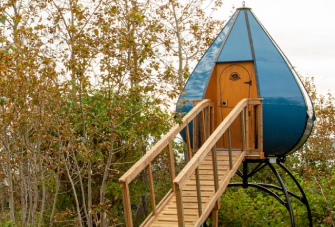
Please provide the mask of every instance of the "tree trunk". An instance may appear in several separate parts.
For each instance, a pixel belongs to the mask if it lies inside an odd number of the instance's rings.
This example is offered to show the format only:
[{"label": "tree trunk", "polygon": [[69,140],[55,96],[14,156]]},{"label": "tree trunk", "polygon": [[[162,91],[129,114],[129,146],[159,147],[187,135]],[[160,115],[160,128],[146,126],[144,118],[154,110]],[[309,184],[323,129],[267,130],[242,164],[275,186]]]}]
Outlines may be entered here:
[{"label": "tree trunk", "polygon": [[[6,164],[7,178],[9,190],[9,202],[10,214],[10,218],[13,223],[15,223],[15,216],[14,191],[12,177],[11,159],[11,153],[9,149],[9,142],[7,130],[7,126],[4,121],[3,133],[4,139],[4,148],[6,151]],[[2,107],[2,113],[4,116],[6,112],[3,105]]]},{"label": "tree trunk", "polygon": [[10,214],[10,218],[13,223],[15,223],[15,213],[14,196],[14,191],[12,175],[12,170],[10,162],[11,158],[11,155],[9,150],[7,148],[7,156],[6,154],[7,162],[7,178],[9,189],[9,202]]},{"label": "tree trunk", "polygon": [[21,223],[24,227],[26,225],[27,209],[27,205],[26,196],[27,192],[26,183],[26,172],[27,162],[24,161],[24,158],[22,154],[21,157],[22,161],[20,163],[20,176],[21,180],[20,184],[21,190],[20,188],[21,196]]},{"label": "tree trunk", "polygon": [[[32,183],[31,174],[27,174],[27,189],[30,189],[28,190],[27,191],[27,199],[29,202],[29,206],[27,203],[28,211],[28,218],[27,223],[31,223],[32,221],[32,216],[33,208],[32,210],[33,204],[33,191],[31,190],[33,186],[32,187]],[[31,173],[31,164],[30,164],[32,160],[29,158],[28,157],[27,169],[27,173]]]},{"label": "tree trunk", "polygon": [[73,158],[77,172],[79,179],[80,186],[81,192],[82,201],[84,210],[84,213],[87,220],[88,218],[88,214],[86,204],[86,197],[83,183],[82,176],[77,160],[75,157],[75,155],[73,152]]},{"label": "tree trunk", "polygon": [[[5,216],[6,202],[6,195],[4,181],[1,176],[0,178],[0,207],[1,205],[0,212],[0,216],[3,217]],[[5,171],[2,165],[1,165],[2,163],[0,162],[0,172],[5,172]],[[0,220],[1,222],[1,217]]]},{"label": "tree trunk", "polygon": [[[35,163],[33,170],[34,175],[33,180],[33,199],[32,216],[32,223],[30,224],[34,224],[35,222],[36,215],[38,207],[39,202],[39,198],[38,181],[38,175],[37,177],[38,170],[36,162]],[[36,158],[36,153],[34,156],[35,160]]]},{"label": "tree trunk", "polygon": [[[104,205],[105,203],[105,196],[106,184],[107,178],[109,174],[109,169],[111,165],[112,161],[113,153],[113,145],[114,141],[112,139],[111,144],[111,150],[110,148],[108,159],[105,168],[103,177],[102,182],[100,193],[100,203]],[[101,227],[105,227],[106,221],[105,219],[106,213],[103,208],[103,210],[100,214],[101,223]]]},{"label": "tree trunk", "polygon": [[175,22],[176,30],[176,34],[178,42],[178,59],[179,63],[178,68],[178,87],[180,91],[183,89],[184,82],[183,73],[183,58],[182,45],[183,47],[180,31],[178,19],[175,10],[175,6],[173,2],[171,2],[172,8],[173,10],[173,14]]},{"label": "tree trunk", "polygon": [[[78,202],[78,198],[76,190],[75,185],[71,176],[68,165],[70,163],[65,163],[66,171],[71,185],[74,196],[75,201],[76,205],[78,220],[80,227],[83,227],[81,214],[79,200]],[[68,162],[70,161],[65,159],[64,161],[66,162],[67,160]]]},{"label": "tree trunk", "polygon": [[42,193],[41,204],[40,215],[39,220],[38,227],[41,227],[42,225],[43,218],[44,216],[45,206],[46,194],[46,190],[44,178],[44,172],[42,168],[42,164],[41,167],[41,173],[42,189]]},{"label": "tree trunk", "polygon": [[[54,199],[52,209],[52,213],[51,211],[49,226],[52,227],[53,225],[53,221],[55,213],[56,207],[58,196],[60,185],[60,178],[57,173],[56,182],[56,191],[54,195]],[[58,174],[58,171],[57,172]]]},{"label": "tree trunk", "polygon": [[87,220],[88,227],[92,227],[92,171],[92,165],[91,161],[89,161],[88,172],[88,193],[87,197],[88,201],[88,222]]}]

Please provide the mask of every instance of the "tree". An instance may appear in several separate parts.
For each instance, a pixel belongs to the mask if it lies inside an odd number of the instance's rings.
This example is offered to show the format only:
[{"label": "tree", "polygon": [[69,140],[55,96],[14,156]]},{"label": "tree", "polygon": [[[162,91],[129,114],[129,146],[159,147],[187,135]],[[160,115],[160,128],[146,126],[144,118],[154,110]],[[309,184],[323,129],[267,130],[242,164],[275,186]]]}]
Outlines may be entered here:
[{"label": "tree", "polygon": [[[139,158],[149,149],[153,141],[157,140],[171,125],[172,118],[167,110],[173,100],[178,94],[184,80],[181,76],[187,77],[190,61],[200,55],[215,34],[210,29],[216,30],[219,23],[207,18],[203,6],[204,2],[200,2],[193,6],[194,1],[187,3],[125,0],[94,0],[90,1],[76,0],[61,1],[57,0],[9,0],[0,2],[0,103],[1,109],[0,128],[0,188],[1,212],[0,221],[25,226],[47,226],[67,224],[79,226],[110,225],[122,222],[120,189],[117,179]],[[196,17],[204,22],[199,26],[193,22]],[[169,9],[168,17],[159,10]],[[182,50],[175,56],[170,57],[177,49]],[[174,66],[177,61],[181,62],[175,70]],[[187,37],[187,33],[191,34],[192,38]]]},{"label": "tree", "polygon": [[[190,69],[200,58],[223,26],[224,21],[215,20],[211,16],[212,13],[222,6],[222,1],[191,0],[183,1],[170,0],[168,1],[162,0],[157,3],[156,12],[158,18],[162,18],[164,25],[162,25],[163,32],[161,34],[158,38],[162,42],[164,49],[163,54],[160,55],[160,58],[164,59],[166,66],[166,75],[171,82],[175,83],[178,88],[179,92],[181,92],[185,82],[190,75]],[[175,73],[177,80],[173,81],[174,77],[171,76]]]},{"label": "tree", "polygon": [[[6,180],[8,183],[8,194],[10,210],[10,219],[14,224],[17,218],[15,215],[16,205],[19,205],[21,209],[21,216],[20,221],[23,225],[35,223],[39,212],[39,220],[44,216],[46,197],[45,178],[48,170],[44,168],[46,164],[46,160],[42,153],[42,140],[43,134],[48,130],[49,114],[46,104],[49,100],[49,94],[53,93],[55,74],[53,68],[53,62],[44,55],[44,46],[40,37],[44,29],[42,25],[38,24],[39,17],[38,13],[44,7],[35,1],[26,2],[22,1],[9,1],[3,3],[1,7],[1,56],[2,54],[1,62],[2,66],[1,89],[2,100],[1,105],[2,111],[1,116],[1,141],[2,147],[1,152],[4,165],[3,170],[6,174]],[[39,226],[43,223],[40,221]]]}]

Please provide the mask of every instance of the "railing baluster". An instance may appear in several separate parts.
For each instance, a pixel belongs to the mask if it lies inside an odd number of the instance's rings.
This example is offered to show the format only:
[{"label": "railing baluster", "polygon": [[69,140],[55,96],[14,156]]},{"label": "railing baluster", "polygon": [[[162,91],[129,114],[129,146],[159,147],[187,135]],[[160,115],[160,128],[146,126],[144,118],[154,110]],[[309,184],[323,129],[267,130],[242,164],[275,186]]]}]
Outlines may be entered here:
[{"label": "railing baluster", "polygon": [[206,140],[208,139],[211,133],[211,124],[210,120],[211,116],[210,110],[210,106],[208,106],[207,108],[206,106],[205,113],[206,131]]},{"label": "railing baluster", "polygon": [[231,170],[233,166],[232,157],[232,148],[231,141],[231,137],[230,126],[227,131],[229,132],[227,132],[228,134],[228,144],[229,160],[229,164]]},{"label": "railing baluster", "polygon": [[174,187],[175,187],[176,203],[177,210],[178,226],[180,227],[184,227],[185,225],[184,215],[183,208],[183,204],[182,189],[178,187],[180,186],[177,184],[175,184]]},{"label": "railing baluster", "polygon": [[186,142],[187,146],[188,158],[189,160],[186,160],[186,163],[192,158],[192,152],[191,145],[190,136],[189,129],[189,125],[187,124],[185,129],[186,131]]},{"label": "railing baluster", "polygon": [[214,106],[212,105],[210,105],[210,136],[214,131]]},{"label": "railing baluster", "polygon": [[197,168],[195,169],[196,183],[197,196],[198,206],[198,213],[200,217],[202,213],[202,205],[201,192],[200,183],[199,168]]},{"label": "railing baluster", "polygon": [[[214,187],[216,193],[219,189],[219,180],[218,171],[217,158],[216,145],[214,145],[212,149],[212,163],[213,167]],[[213,210],[212,211],[212,226],[215,227],[219,227],[217,226],[218,222],[218,218],[220,206],[220,200],[217,200]],[[210,123],[209,132],[209,137],[214,131],[214,108],[211,104],[209,107],[209,125]]]},{"label": "railing baluster", "polygon": [[245,139],[246,143],[245,141],[246,154],[249,155],[249,107],[248,109],[249,105],[248,105],[244,108],[245,110]]},{"label": "railing baluster", "polygon": [[148,166],[148,173],[149,181],[150,191],[150,195],[152,211],[153,215],[156,215],[156,209],[155,194],[154,189],[153,178],[151,166],[151,163],[149,163]]},{"label": "railing baluster", "polygon": [[205,121],[205,115],[204,111],[205,110],[201,111],[200,116],[200,125],[201,141],[201,145],[205,143],[203,142],[205,142],[207,137],[206,135],[207,133]]},{"label": "railing baluster", "polygon": [[196,116],[193,120],[193,154],[195,154],[199,147],[199,137],[198,130],[199,132],[198,128],[199,130],[198,123],[198,116]]},{"label": "railing baluster", "polygon": [[173,182],[175,178],[175,169],[174,158],[172,145],[172,141],[170,140],[168,145],[169,161],[170,176],[172,188],[173,191],[175,191],[174,185]]},{"label": "railing baluster", "polygon": [[[202,205],[201,192],[200,179],[199,172],[199,168],[196,168],[195,172],[196,180],[197,195],[198,205],[198,213],[200,217],[202,213]],[[202,146],[205,142],[207,138],[206,131],[207,131],[205,123],[205,113],[203,109],[200,113],[200,128],[201,138],[201,142],[200,146]]]},{"label": "railing baluster", "polygon": [[243,109],[240,115],[241,127],[241,133],[242,137],[241,146],[241,152],[243,152],[244,151],[246,146],[245,143],[246,142],[245,139],[246,135],[245,134],[245,109]]},{"label": "railing baluster", "polygon": [[[213,169],[214,187],[215,193],[219,190],[219,186],[218,171],[217,160],[216,145],[214,145],[211,152],[212,152],[212,163]],[[217,227],[218,219],[218,211],[220,208],[220,200],[217,200],[214,207],[212,211],[212,226]]]},{"label": "railing baluster", "polygon": [[212,162],[213,168],[214,184],[215,192],[217,191],[219,187],[218,174],[217,157],[216,151],[216,147],[214,144],[214,147],[212,149]]}]

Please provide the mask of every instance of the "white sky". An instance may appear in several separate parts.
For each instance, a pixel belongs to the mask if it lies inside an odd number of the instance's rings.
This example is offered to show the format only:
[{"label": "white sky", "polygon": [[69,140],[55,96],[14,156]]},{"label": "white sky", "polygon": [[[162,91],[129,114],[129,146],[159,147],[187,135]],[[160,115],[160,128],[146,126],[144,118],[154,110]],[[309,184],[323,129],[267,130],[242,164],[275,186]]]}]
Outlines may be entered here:
[{"label": "white sky", "polygon": [[[245,6],[251,8],[254,13],[270,34],[288,58],[297,71],[303,76],[314,77],[318,94],[326,95],[329,91],[335,97],[335,15],[334,11],[335,7],[335,0],[245,0]],[[241,0],[223,0],[223,6],[221,11],[214,17],[227,21],[235,10],[232,10],[232,6],[239,7],[243,6]]]}]

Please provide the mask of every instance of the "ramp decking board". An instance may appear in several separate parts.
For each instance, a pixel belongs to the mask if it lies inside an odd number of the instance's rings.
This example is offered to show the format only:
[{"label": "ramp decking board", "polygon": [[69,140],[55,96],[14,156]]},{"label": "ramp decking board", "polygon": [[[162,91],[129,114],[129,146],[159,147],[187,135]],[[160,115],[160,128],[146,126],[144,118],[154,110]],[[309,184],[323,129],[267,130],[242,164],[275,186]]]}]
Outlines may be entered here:
[{"label": "ramp decking board", "polygon": [[[183,204],[184,212],[185,226],[194,226],[199,218],[198,203],[196,187],[196,178],[194,174],[186,183],[183,189]],[[214,178],[213,173],[212,158],[210,152],[201,164],[199,168],[201,196],[202,204],[203,211],[215,193],[214,186]],[[174,194],[167,203],[156,216],[147,222],[149,224],[142,226],[159,227],[163,227],[167,226],[171,227],[178,226],[177,210],[176,205],[176,197]],[[226,180],[230,181],[230,179],[226,179],[230,170],[229,167],[229,157],[228,152],[217,152],[218,167],[219,181],[219,185]],[[233,162],[235,162],[240,156],[242,152],[233,152]]]}]

